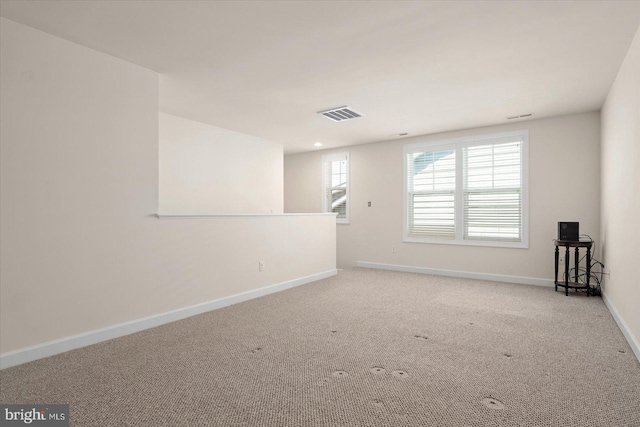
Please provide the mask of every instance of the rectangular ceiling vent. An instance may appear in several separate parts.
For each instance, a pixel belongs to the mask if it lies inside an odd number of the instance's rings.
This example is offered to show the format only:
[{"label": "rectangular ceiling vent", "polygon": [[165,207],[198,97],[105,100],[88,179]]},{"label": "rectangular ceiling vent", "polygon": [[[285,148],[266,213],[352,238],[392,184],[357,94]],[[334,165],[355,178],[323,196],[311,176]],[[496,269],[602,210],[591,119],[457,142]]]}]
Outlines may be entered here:
[{"label": "rectangular ceiling vent", "polygon": [[342,106],[344,107],[340,107],[318,112],[320,114],[332,120],[332,121],[339,122],[360,117],[364,115],[346,106]]},{"label": "rectangular ceiling vent", "polygon": [[520,118],[524,118],[533,116],[533,113],[529,113],[525,114],[519,115],[507,117],[508,120],[516,119]]}]

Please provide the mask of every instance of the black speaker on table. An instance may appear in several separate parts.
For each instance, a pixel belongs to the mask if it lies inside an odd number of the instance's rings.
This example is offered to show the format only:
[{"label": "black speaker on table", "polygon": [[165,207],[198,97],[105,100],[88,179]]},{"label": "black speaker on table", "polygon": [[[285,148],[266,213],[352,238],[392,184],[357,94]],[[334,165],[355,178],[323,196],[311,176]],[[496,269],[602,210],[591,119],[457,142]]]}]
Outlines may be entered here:
[{"label": "black speaker on table", "polygon": [[579,222],[558,222],[558,240],[565,241],[579,241]]}]

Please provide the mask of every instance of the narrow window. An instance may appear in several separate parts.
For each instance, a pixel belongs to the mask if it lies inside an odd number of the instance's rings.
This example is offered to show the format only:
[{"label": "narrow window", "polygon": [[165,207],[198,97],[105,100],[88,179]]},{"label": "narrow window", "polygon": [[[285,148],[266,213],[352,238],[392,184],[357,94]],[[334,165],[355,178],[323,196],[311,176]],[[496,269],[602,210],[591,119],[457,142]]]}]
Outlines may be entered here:
[{"label": "narrow window", "polygon": [[349,224],[349,153],[325,154],[322,159],[323,163],[323,212],[330,212],[337,213],[337,223]]}]

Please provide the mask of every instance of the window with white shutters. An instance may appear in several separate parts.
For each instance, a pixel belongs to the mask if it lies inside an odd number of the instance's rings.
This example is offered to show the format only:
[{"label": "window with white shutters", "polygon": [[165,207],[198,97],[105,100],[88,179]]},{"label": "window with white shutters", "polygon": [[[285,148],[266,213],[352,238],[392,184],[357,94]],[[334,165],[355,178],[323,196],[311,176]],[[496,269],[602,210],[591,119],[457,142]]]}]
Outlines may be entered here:
[{"label": "window with white shutters", "polygon": [[337,213],[337,223],[349,223],[349,153],[325,154],[322,159],[323,167],[323,212],[330,212]]},{"label": "window with white shutters", "polygon": [[449,149],[440,149],[432,151],[422,151],[407,153],[407,164],[409,172],[407,178],[409,182],[408,189],[409,210],[408,235],[414,237],[430,237],[446,239],[455,239],[455,150]]},{"label": "window with white shutters", "polygon": [[404,240],[414,242],[439,243],[517,247],[527,247],[527,180],[526,155],[528,134],[526,130],[505,133],[462,138],[453,140],[406,145],[404,151],[405,188],[404,219]]}]

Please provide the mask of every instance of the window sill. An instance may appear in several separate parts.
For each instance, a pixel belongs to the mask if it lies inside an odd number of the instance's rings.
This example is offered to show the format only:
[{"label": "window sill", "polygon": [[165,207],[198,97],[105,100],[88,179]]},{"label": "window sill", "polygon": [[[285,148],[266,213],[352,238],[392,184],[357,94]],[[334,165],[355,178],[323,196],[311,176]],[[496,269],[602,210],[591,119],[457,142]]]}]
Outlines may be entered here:
[{"label": "window sill", "polygon": [[404,237],[403,242],[411,243],[434,244],[468,246],[494,247],[505,248],[528,249],[528,242],[508,242],[488,241],[466,240],[452,240],[430,239],[415,238],[409,237]]}]

